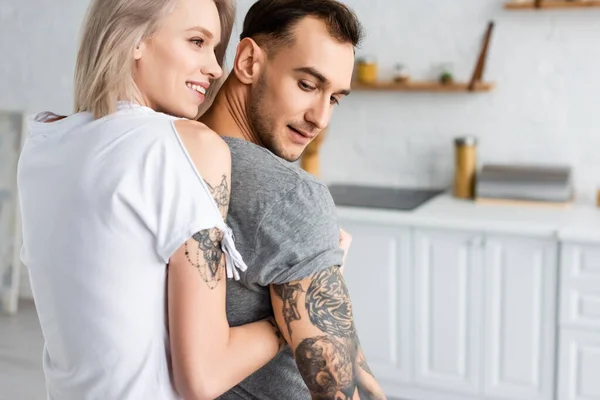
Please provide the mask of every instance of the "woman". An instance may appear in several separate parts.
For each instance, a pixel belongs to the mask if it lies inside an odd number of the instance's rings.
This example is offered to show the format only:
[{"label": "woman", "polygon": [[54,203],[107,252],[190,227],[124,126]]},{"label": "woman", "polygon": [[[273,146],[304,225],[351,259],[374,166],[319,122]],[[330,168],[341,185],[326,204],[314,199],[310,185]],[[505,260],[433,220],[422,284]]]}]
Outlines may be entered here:
[{"label": "woman", "polygon": [[217,89],[215,83],[222,75],[222,64],[235,13],[229,0],[94,0],[86,20],[76,68],[75,97],[76,113],[65,118],[45,112],[30,120],[30,135],[21,155],[18,176],[23,222],[22,260],[29,268],[33,292],[45,340],[43,360],[49,399],[100,399],[104,400],[200,398],[215,398],[269,361],[279,350],[281,343],[275,327],[266,320],[231,329],[226,321],[224,270],[229,278],[246,267],[234,247],[230,231],[223,222],[229,198],[230,156],[226,144],[212,131],[192,119]]}]

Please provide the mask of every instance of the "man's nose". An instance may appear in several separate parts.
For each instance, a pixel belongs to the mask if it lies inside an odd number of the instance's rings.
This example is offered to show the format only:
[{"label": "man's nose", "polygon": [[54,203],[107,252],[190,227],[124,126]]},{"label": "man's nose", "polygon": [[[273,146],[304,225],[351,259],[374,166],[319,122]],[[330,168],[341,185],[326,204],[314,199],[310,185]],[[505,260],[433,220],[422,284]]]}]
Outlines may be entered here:
[{"label": "man's nose", "polygon": [[321,130],[325,128],[329,123],[331,115],[331,107],[329,99],[326,101],[324,100],[316,102],[311,108],[307,114],[306,119],[313,124],[314,124],[317,129]]}]

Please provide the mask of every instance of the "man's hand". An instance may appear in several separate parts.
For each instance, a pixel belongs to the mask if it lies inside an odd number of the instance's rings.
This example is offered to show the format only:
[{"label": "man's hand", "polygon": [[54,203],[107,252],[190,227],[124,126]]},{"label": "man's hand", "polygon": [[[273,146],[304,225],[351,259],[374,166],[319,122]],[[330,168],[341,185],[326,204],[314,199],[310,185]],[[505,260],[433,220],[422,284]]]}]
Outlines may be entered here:
[{"label": "man's hand", "polygon": [[344,272],[344,268],[349,250],[352,240],[352,236],[347,232],[342,229],[340,229],[340,236],[339,247],[344,250],[344,255],[342,264],[340,267],[340,271],[343,275]]}]

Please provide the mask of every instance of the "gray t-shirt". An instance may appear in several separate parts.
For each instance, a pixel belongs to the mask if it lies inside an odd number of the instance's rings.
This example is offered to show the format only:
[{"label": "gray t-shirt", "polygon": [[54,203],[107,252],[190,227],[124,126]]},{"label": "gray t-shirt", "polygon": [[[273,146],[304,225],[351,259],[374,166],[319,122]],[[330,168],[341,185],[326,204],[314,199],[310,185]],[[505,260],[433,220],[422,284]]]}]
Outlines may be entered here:
[{"label": "gray t-shirt", "polygon": [[[236,326],[263,319],[273,314],[269,291],[269,284],[279,284],[308,277],[321,270],[342,263],[343,252],[339,247],[339,231],[334,203],[327,187],[293,164],[278,157],[267,150],[244,140],[226,137],[232,156],[231,199],[227,221],[233,231],[237,247],[248,266],[248,270],[241,274],[241,281],[227,280],[227,316],[231,325]],[[267,365],[220,397],[224,400],[241,399],[305,400],[310,398],[310,394],[296,366],[291,350],[287,347]]]}]

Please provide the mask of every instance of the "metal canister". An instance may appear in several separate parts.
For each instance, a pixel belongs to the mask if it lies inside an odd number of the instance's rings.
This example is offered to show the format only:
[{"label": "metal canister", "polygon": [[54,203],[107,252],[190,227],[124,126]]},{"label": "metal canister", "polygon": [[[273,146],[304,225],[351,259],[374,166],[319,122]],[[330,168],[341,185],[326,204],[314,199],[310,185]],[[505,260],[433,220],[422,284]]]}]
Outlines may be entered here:
[{"label": "metal canister", "polygon": [[453,193],[455,197],[463,199],[472,199],[475,195],[475,187],[477,163],[476,150],[477,140],[474,136],[457,137],[454,142],[455,146],[455,172],[453,188]]}]

